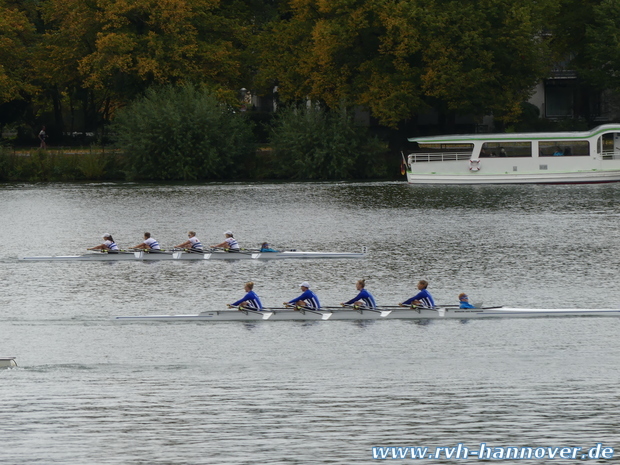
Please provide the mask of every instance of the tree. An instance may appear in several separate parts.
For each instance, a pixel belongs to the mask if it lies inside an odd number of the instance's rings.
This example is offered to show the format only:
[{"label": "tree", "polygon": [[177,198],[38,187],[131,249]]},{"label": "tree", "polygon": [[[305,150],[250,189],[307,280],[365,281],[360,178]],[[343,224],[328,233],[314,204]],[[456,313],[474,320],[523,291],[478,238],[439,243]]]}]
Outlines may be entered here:
[{"label": "tree", "polygon": [[119,112],[114,122],[113,129],[116,134],[118,145],[124,150],[131,176],[139,179],[168,180],[231,179],[244,170],[242,160],[252,154],[254,150],[251,125],[243,114],[234,112],[229,106],[218,101],[209,91],[192,86],[175,87],[170,85],[159,89],[151,88],[141,97]]},{"label": "tree", "polygon": [[365,127],[356,126],[353,117],[343,109],[339,111],[328,111],[318,106],[302,106],[290,106],[279,112],[273,129],[271,141],[275,154],[276,176],[288,179],[334,179],[338,180],[372,178],[379,178],[385,174],[382,156],[386,151],[385,145],[369,134]]},{"label": "tree", "polygon": [[508,118],[519,111],[519,104],[526,98],[538,79],[545,75],[551,62],[542,30],[546,18],[555,10],[552,0],[527,0],[515,3],[508,0],[474,0],[466,3],[452,0],[371,0],[360,2],[345,0],[290,0],[282,17],[267,28],[260,40],[263,66],[258,77],[263,84],[277,78],[281,97],[291,100],[313,99],[325,102],[331,109],[343,105],[366,105],[382,123],[393,126],[432,105],[455,112],[481,115],[495,110]]},{"label": "tree", "polygon": [[33,26],[24,12],[4,0],[0,0],[0,104],[21,99],[24,93],[32,92],[34,88],[29,78],[32,72],[30,52],[29,48],[35,39]]}]

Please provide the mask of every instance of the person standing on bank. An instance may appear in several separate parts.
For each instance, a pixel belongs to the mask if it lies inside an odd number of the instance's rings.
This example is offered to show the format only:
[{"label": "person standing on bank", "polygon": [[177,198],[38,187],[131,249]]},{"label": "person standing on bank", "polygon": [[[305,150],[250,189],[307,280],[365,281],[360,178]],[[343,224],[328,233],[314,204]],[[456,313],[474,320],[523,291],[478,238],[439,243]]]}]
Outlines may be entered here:
[{"label": "person standing on bank", "polygon": [[46,149],[46,144],[45,139],[47,138],[46,131],[45,132],[46,127],[44,126],[42,126],[42,128],[40,132],[39,133],[38,137],[40,141],[40,148],[42,149]]}]

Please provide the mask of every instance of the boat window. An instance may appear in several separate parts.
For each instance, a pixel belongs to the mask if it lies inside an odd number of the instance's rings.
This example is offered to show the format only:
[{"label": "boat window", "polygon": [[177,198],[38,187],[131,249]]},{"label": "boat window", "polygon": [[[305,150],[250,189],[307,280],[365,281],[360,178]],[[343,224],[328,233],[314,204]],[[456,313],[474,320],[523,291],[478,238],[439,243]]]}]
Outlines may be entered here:
[{"label": "boat window", "polygon": [[420,144],[418,149],[413,152],[409,155],[409,163],[440,161],[469,160],[471,158],[473,150],[473,143],[438,143],[436,144]]},{"label": "boat window", "polygon": [[507,157],[511,158],[518,157],[531,157],[532,155],[531,142],[485,142],[482,146],[479,156],[483,158],[488,157]]},{"label": "boat window", "polygon": [[570,141],[564,140],[559,141],[539,141],[539,154],[541,157],[554,156],[589,156],[590,152],[589,147],[589,141],[585,140]]},{"label": "boat window", "polygon": [[602,135],[602,141],[600,137],[599,140],[599,147],[602,143],[602,154],[601,152],[603,160],[614,159],[620,159],[620,133],[606,133]]}]

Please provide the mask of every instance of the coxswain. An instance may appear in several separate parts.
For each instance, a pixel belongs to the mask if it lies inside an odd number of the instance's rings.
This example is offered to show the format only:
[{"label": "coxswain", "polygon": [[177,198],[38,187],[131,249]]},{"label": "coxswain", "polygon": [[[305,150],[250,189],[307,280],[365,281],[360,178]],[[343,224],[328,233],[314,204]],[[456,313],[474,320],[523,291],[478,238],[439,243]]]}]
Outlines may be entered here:
[{"label": "coxswain", "polygon": [[222,243],[212,246],[212,248],[223,248],[229,252],[240,252],[240,247],[237,241],[234,239],[232,231],[227,231],[223,234],[225,234],[226,239]]},{"label": "coxswain", "polygon": [[108,251],[117,252],[119,251],[119,247],[117,245],[114,241],[111,235],[106,233],[103,237],[104,242],[100,245],[90,248],[86,249],[89,250],[104,250]]},{"label": "coxswain", "polygon": [[472,309],[476,308],[475,306],[469,303],[468,296],[464,293],[460,293],[458,297],[459,299],[459,308],[464,309]]},{"label": "coxswain", "polygon": [[271,248],[267,242],[263,242],[261,245],[260,251],[261,253],[266,252],[279,252],[279,250]]},{"label": "coxswain", "polygon": [[302,294],[296,298],[284,303],[285,306],[292,306],[303,307],[314,310],[319,310],[321,305],[317,296],[314,292],[310,290],[310,285],[306,280],[300,284]]},{"label": "coxswain", "polygon": [[229,308],[237,307],[241,310],[245,308],[253,310],[260,311],[264,308],[261,301],[259,297],[253,290],[254,282],[247,282],[244,287],[246,294],[243,298],[231,304],[227,304]]},{"label": "coxswain", "polygon": [[427,308],[434,308],[435,304],[433,299],[431,295],[427,290],[428,282],[424,280],[420,280],[417,285],[419,292],[414,296],[399,304],[399,306],[408,306],[412,305]]},{"label": "coxswain", "polygon": [[161,249],[159,243],[153,238],[152,238],[150,233],[145,231],[144,236],[144,242],[136,246],[132,247],[134,249],[141,249],[151,251],[160,251]]},{"label": "coxswain", "polygon": [[191,251],[199,252],[203,252],[203,247],[201,243],[196,236],[196,233],[193,231],[188,231],[188,240],[178,245],[174,248],[188,249]]},{"label": "coxswain", "polygon": [[365,279],[361,279],[356,282],[356,288],[359,292],[357,296],[350,300],[341,304],[342,306],[351,305],[358,307],[376,309],[376,302],[373,295],[365,289]]}]

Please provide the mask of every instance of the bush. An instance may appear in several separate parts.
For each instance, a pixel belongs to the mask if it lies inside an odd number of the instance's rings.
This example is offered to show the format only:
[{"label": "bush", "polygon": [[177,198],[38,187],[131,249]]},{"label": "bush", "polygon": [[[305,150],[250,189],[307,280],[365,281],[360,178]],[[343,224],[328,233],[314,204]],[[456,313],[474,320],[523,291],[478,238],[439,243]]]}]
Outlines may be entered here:
[{"label": "bush", "polygon": [[220,102],[207,91],[192,86],[176,87],[169,86],[164,88],[148,90],[145,96],[135,101],[119,113],[115,120],[112,130],[116,135],[116,141],[125,154],[130,176],[138,179],[171,180],[228,179],[243,173],[243,158],[253,156],[254,147],[251,122],[241,113],[236,113],[228,106]]},{"label": "bush", "polygon": [[378,178],[385,175],[384,155],[387,147],[375,137],[371,136],[366,128],[356,125],[352,116],[344,110],[334,112],[315,107],[297,106],[282,110],[276,117],[271,140],[273,151],[273,170],[276,177],[292,179],[336,180]]}]

